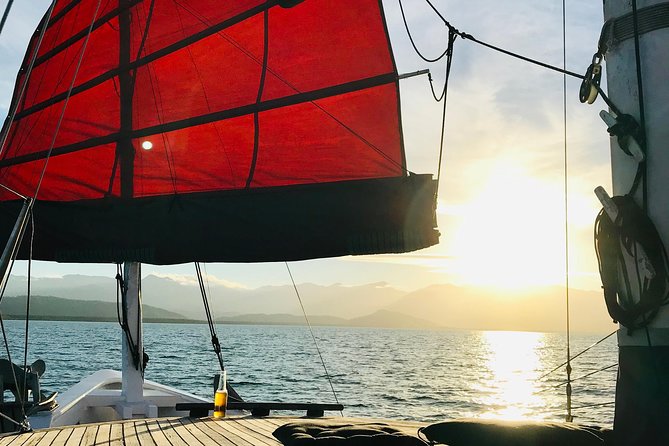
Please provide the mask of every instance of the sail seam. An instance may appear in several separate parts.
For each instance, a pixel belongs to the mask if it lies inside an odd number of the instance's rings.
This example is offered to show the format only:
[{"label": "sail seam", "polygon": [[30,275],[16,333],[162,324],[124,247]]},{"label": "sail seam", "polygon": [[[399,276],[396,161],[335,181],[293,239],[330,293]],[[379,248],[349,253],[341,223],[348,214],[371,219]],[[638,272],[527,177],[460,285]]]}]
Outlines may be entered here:
[{"label": "sail seam", "polygon": [[82,0],[72,0],[68,5],[64,7],[56,14],[49,20],[46,27],[48,28],[50,27],[65,16],[69,12],[82,2]]},{"label": "sail seam", "polygon": [[[159,133],[180,130],[191,126],[202,125],[252,114],[284,107],[302,104],[333,96],[350,93],[393,83],[397,80],[394,72],[385,74],[334,86],[281,98],[221,111],[141,129],[133,130],[130,134],[130,138],[139,138]],[[62,155],[90,148],[99,145],[114,143],[119,138],[119,132],[52,149],[52,155]],[[43,159],[49,151],[41,151],[0,161],[0,168]]]},{"label": "sail seam", "polygon": [[[264,13],[263,22],[263,53],[262,68],[256,100],[256,105],[261,104],[264,90],[267,71],[267,65],[269,53],[269,13],[267,9]],[[258,107],[253,115],[254,117],[254,142],[252,159],[245,187],[248,188],[251,186],[256,168],[259,149],[260,131],[260,111]]]},{"label": "sail seam", "polygon": [[[84,28],[43,55],[36,60],[35,66],[37,67],[69,47],[76,42],[84,38],[88,35],[88,28]],[[120,7],[113,10],[103,16],[94,23],[91,33],[93,32],[105,24],[111,19],[117,16],[141,2],[144,0],[133,0],[125,7]],[[52,22],[48,25],[51,26]]]},{"label": "sail seam", "polygon": [[[135,70],[154,61],[186,47],[196,42],[237,24],[273,6],[275,2],[271,1],[259,6],[209,28],[150,54],[141,59],[131,62],[126,66],[122,66],[104,73],[76,87],[72,91],[72,96],[97,86],[110,79],[114,78],[124,71]],[[15,120],[19,120],[26,116],[46,108],[64,99],[66,92],[64,92],[24,110],[17,114]],[[43,59],[36,62],[43,62]],[[119,10],[117,14],[123,11]],[[136,2],[140,0],[133,0]]]}]

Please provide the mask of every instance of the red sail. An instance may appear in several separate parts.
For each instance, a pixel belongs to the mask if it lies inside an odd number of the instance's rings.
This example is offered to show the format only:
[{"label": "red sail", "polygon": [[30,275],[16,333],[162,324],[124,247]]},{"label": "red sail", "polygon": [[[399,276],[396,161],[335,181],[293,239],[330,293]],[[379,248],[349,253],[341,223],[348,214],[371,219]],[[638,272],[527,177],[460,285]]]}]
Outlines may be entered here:
[{"label": "red sail", "polygon": [[[78,262],[136,260],[152,263],[175,263],[187,261],[251,261],[280,260],[363,253],[407,251],[434,244],[434,186],[429,177],[407,175],[401,136],[397,75],[379,0],[307,0],[289,8],[284,2],[197,0],[182,2],[162,0],[66,0],[57,2],[51,15],[35,33],[16,83],[14,120],[5,124],[6,142],[0,155],[0,184],[31,198],[37,193],[35,220],[39,230],[34,245],[35,258]],[[9,227],[16,196],[3,189],[0,193]],[[45,27],[37,55],[32,57]],[[25,93],[20,94],[28,72]]]}]

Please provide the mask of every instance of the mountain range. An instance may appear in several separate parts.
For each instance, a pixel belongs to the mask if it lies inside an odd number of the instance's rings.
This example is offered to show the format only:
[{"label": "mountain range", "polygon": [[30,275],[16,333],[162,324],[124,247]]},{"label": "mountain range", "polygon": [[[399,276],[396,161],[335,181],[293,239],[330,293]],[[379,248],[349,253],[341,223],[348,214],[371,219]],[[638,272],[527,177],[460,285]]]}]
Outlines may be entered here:
[{"label": "mountain range", "polygon": [[[410,292],[391,287],[384,283],[373,283],[355,286],[336,284],[326,286],[306,283],[298,285],[302,303],[313,325],[372,326],[376,327],[543,331],[565,331],[565,292],[563,287],[541,287],[515,292],[441,284],[432,285]],[[221,321],[231,323],[261,323],[304,324],[304,316],[292,285],[263,287],[252,289],[227,286],[216,280],[208,284],[212,314]],[[150,314],[158,319],[181,319],[204,320],[204,313],[199,288],[195,281],[184,277],[148,275],[142,280],[142,297],[147,320]],[[114,278],[78,275],[70,275],[60,278],[32,278],[31,283],[32,294],[88,302],[81,305],[67,305],[70,309],[110,305],[113,311],[116,300],[116,282]],[[570,289],[570,324],[573,332],[609,332],[617,328],[608,316],[601,293]],[[5,295],[25,295],[26,277],[11,276]]]}]

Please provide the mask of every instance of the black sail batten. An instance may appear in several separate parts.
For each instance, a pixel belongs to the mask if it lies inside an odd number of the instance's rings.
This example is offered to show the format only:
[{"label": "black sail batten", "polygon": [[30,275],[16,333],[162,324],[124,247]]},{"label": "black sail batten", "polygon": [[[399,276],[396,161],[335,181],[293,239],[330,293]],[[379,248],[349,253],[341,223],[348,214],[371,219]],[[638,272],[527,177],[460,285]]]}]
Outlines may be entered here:
[{"label": "black sail batten", "polygon": [[[87,262],[116,263],[122,261],[137,261],[153,264],[172,264],[196,261],[209,262],[252,262],[289,261],[350,255],[408,252],[436,244],[439,236],[434,219],[434,197],[436,184],[430,175],[412,175],[407,177],[365,180],[326,184],[238,190],[234,191],[130,199],[121,207],[118,198],[65,203],[41,202],[34,212],[36,225],[33,258],[37,260],[56,260],[60,262]],[[20,206],[20,201],[4,202],[0,210],[0,231],[7,233]],[[28,246],[23,244],[20,258],[27,258]]]},{"label": "black sail batten", "polygon": [[[85,38],[89,32],[89,27],[83,29],[58,45],[48,52],[37,58],[35,62],[35,67],[37,67],[68,48],[73,44],[80,40]],[[109,12],[95,21],[90,31],[93,32],[114,18],[128,12],[132,7],[142,2],[144,0],[133,0],[125,5]],[[52,20],[48,26],[50,27],[54,25],[56,21]]]},{"label": "black sail batten", "polygon": [[[124,71],[133,71],[172,53],[188,46],[203,39],[240,23],[258,14],[262,13],[267,9],[275,5],[276,1],[271,1],[264,4],[239,14],[218,24],[209,27],[195,34],[129,63],[128,65],[111,70],[85,82],[73,88],[71,94],[73,96],[88,90],[101,84],[117,76]],[[65,99],[68,93],[64,92],[54,96],[48,100],[34,105],[18,113],[15,119],[17,120],[46,108]],[[126,12],[130,7],[117,9],[110,17],[115,17],[125,10]],[[133,3],[138,3],[142,0],[133,0]],[[85,38],[85,34],[77,39]],[[40,58],[35,62],[40,62]],[[53,57],[54,53],[49,56]]]},{"label": "black sail batten", "polygon": [[[333,96],[357,91],[391,83],[395,81],[397,77],[393,72],[383,75],[351,82],[314,91],[301,93],[273,100],[266,101],[256,104],[252,104],[177,121],[146,128],[132,130],[129,136],[133,139],[210,123],[243,116],[288,106],[306,103]],[[120,138],[120,133],[115,133],[102,137],[93,138],[66,146],[54,148],[51,152],[51,156],[61,155],[83,150],[99,145],[116,142]],[[0,168],[16,165],[45,158],[49,152],[45,150],[18,157],[0,160]]]}]

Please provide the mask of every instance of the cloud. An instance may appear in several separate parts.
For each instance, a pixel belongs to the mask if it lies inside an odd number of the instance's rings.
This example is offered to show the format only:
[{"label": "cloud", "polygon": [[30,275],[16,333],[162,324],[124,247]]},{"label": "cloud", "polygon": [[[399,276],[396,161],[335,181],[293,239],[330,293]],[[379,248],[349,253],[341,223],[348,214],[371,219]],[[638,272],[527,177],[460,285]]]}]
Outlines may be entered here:
[{"label": "cloud", "polygon": [[[171,274],[155,273],[155,272],[151,274],[157,277],[169,279],[183,286],[200,286],[195,275]],[[222,279],[212,275],[205,275],[205,280],[209,285],[218,286],[222,286],[227,288],[242,289],[248,289],[250,288],[243,284]]]}]

